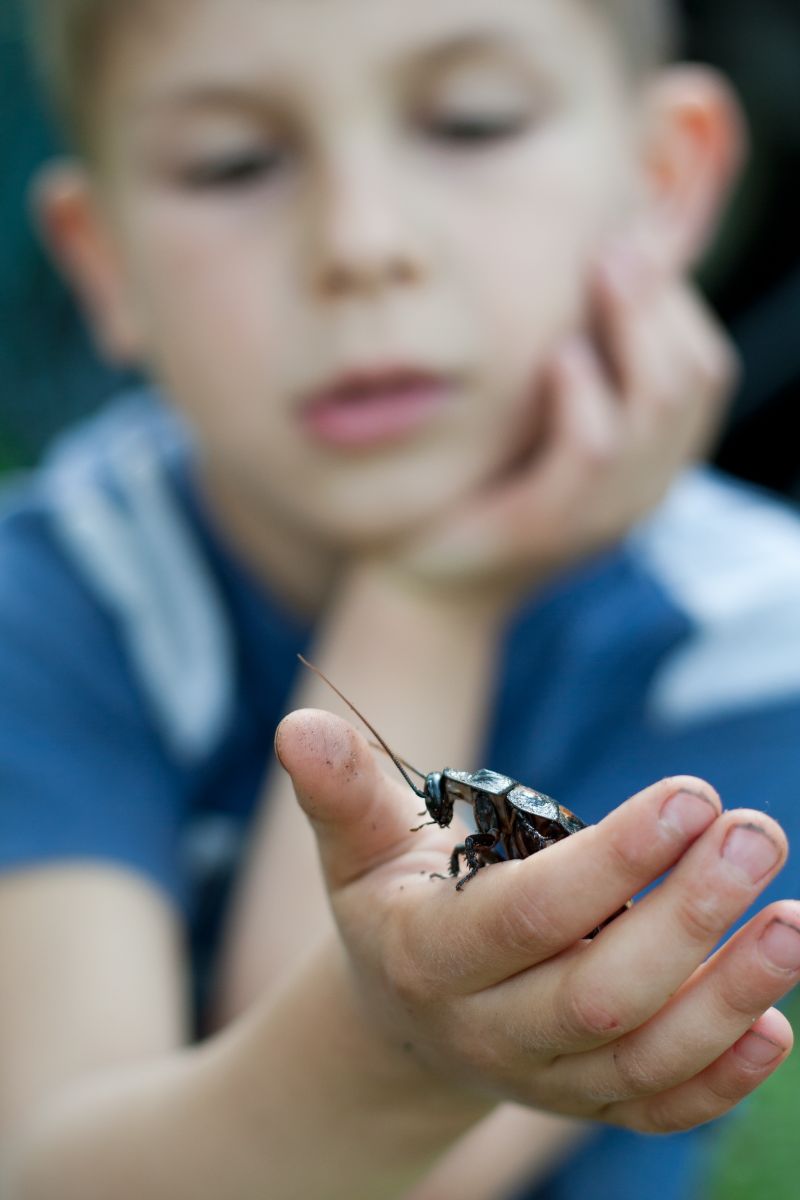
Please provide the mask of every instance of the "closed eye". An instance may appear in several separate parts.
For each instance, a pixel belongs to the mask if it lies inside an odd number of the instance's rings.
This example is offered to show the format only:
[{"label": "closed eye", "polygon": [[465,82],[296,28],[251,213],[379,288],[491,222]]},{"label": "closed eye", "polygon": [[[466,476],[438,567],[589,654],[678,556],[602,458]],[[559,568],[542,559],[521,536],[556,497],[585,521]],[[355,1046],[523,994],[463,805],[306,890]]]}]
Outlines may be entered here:
[{"label": "closed eye", "polygon": [[235,153],[233,154],[190,164],[180,171],[181,183],[192,189],[231,189],[242,188],[264,182],[273,176],[281,166],[285,156],[277,152]]},{"label": "closed eye", "polygon": [[506,140],[519,136],[529,129],[531,122],[530,113],[525,112],[499,117],[476,114],[466,114],[435,120],[429,120],[426,124],[426,132],[436,140],[467,147]]}]

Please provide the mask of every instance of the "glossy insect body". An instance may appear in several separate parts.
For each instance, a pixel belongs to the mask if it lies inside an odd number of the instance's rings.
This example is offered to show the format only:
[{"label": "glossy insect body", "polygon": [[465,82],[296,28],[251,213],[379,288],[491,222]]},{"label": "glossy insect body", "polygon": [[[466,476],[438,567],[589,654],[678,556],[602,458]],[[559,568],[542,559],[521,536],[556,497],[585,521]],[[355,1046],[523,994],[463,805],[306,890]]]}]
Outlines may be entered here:
[{"label": "glossy insect body", "polygon": [[[567,808],[545,794],[523,785],[511,778],[488,769],[469,772],[448,768],[425,775],[396,755],[358,709],[315,666],[299,655],[301,662],[317,674],[357,716],[372,733],[413,791],[424,801],[431,822],[445,828],[452,824],[455,801],[463,801],[471,807],[477,829],[454,847],[450,860],[450,875],[458,878],[460,871],[460,858],[464,856],[469,870],[455,885],[459,891],[485,866],[495,862],[525,858],[585,828],[585,823]],[[594,937],[599,930],[630,906],[630,902],[586,936]],[[412,780],[408,771],[423,781],[421,788]]]},{"label": "glossy insect body", "polygon": [[548,796],[494,771],[483,769],[473,773],[446,768],[426,775],[423,789],[413,789],[425,799],[427,811],[433,821],[443,827],[449,826],[453,818],[455,801],[463,801],[472,808],[477,832],[467,836],[464,843],[456,846],[451,855],[451,875],[458,876],[460,855],[465,857],[470,872],[456,885],[459,890],[485,865],[491,862],[525,858],[585,827],[580,818]]}]

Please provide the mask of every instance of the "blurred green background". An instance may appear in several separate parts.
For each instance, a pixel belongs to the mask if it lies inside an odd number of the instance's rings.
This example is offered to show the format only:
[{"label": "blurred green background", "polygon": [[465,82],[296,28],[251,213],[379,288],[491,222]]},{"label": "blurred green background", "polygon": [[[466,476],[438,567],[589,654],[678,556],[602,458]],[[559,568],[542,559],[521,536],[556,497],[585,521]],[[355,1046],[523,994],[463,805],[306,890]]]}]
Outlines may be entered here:
[{"label": "blurred green background", "polygon": [[23,38],[23,9],[21,0],[0,0],[0,289],[0,467],[33,462],[56,431],[98,405],[120,381],[118,376],[97,359],[74,305],[45,258],[32,227],[26,192],[37,165],[58,150],[58,140],[48,123],[38,97]]},{"label": "blurred green background", "polygon": [[[709,1171],[705,1200],[797,1200],[800,1188],[800,1046],[772,1079],[737,1110],[726,1128]],[[800,1042],[800,995],[796,990],[786,1010]]]}]

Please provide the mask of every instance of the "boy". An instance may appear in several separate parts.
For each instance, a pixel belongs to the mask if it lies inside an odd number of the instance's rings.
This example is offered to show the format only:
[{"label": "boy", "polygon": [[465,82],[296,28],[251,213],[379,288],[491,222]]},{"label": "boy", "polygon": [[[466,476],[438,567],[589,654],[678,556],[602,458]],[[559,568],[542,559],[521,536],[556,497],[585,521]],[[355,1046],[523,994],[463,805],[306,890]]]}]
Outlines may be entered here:
[{"label": "boy", "polygon": [[[3,880],[1,889],[3,1113],[8,1196],[108,1197],[496,1195],[524,1164],[540,1177],[585,1134],[569,1123],[496,1105],[502,1101],[646,1132],[684,1129],[720,1114],[758,1084],[790,1050],[791,1028],[772,1006],[797,979],[800,905],[779,900],[753,918],[705,967],[703,960],[781,869],[787,848],[779,825],[761,812],[724,812],[709,785],[682,775],[648,787],[593,828],[524,862],[481,871],[462,893],[435,879],[458,831],[410,831],[418,801],[383,773],[364,739],[339,718],[307,709],[331,704],[315,677],[298,677],[294,654],[304,648],[403,754],[423,768],[487,763],[552,792],[592,821],[648,780],[695,763],[712,766],[729,803],[753,797],[790,821],[787,752],[771,778],[764,730],[780,749],[797,708],[796,678],[726,679],[727,716],[700,660],[719,627],[686,530],[685,505],[724,561],[737,506],[750,559],[749,522],[782,542],[753,578],[798,545],[795,525],[755,501],[691,476],[632,542],[613,548],[704,442],[731,370],[722,339],[680,275],[701,249],[740,155],[735,108],[721,83],[700,71],[651,74],[658,7],[537,0],[298,4],[292,0],[153,0],[135,5],[64,0],[43,7],[55,54],[50,70],[87,165],[53,170],[39,189],[41,220],[109,355],[147,368],[183,422],[151,397],[134,397],[67,443],[6,523],[3,554]],[[192,936],[200,1040],[190,1048],[183,928]],[[666,872],[665,881],[591,942],[583,935]],[[268,769],[268,736],[289,703],[275,746],[287,774]],[[689,562],[669,575],[675,535]]]}]

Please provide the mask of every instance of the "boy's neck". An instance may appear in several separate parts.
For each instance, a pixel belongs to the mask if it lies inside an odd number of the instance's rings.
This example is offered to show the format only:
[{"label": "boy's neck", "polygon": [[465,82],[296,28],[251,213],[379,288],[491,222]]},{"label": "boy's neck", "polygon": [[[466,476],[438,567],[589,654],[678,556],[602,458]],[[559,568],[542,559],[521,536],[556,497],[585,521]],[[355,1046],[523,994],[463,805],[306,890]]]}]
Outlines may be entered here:
[{"label": "boy's neck", "polygon": [[197,478],[197,485],[212,522],[220,532],[223,540],[275,597],[301,617],[314,617],[324,605],[342,564],[340,554],[275,511],[260,512],[207,461]]}]

